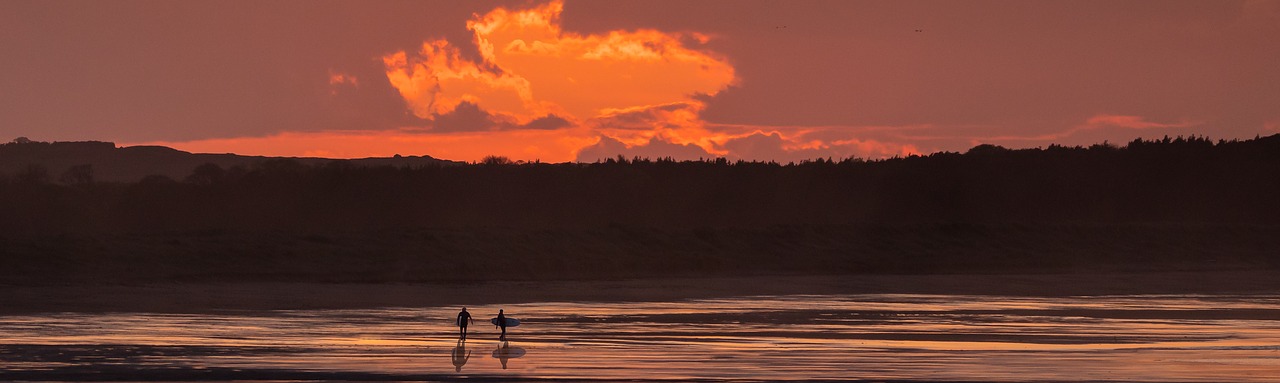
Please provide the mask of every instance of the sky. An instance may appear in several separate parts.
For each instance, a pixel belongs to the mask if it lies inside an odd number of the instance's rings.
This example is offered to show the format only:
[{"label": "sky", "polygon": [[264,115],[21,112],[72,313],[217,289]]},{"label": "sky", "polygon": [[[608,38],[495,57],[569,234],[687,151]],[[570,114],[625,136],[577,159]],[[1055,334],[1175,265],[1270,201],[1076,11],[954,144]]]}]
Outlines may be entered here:
[{"label": "sky", "polygon": [[412,154],[475,162],[490,154],[541,162],[590,161],[615,157],[725,158],[785,162],[814,158],[877,158],[962,150],[984,143],[1016,148],[1127,142],[1138,137],[1193,135],[1235,140],[1280,132],[1280,1],[851,1],[694,0],[432,1],[428,0],[118,1],[0,0],[0,141],[22,136],[41,141],[109,140],[120,145],[164,145],[192,152],[347,158]]}]

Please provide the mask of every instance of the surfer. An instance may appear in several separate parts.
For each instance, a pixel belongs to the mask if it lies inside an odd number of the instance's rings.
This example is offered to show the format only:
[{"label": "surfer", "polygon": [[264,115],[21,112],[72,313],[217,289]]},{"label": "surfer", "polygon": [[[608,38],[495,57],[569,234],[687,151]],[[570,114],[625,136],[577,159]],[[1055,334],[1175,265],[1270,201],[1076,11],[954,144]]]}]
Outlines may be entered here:
[{"label": "surfer", "polygon": [[496,325],[501,328],[501,332],[500,339],[505,340],[506,329],[507,327],[506,319],[503,313],[503,309],[500,309],[495,322],[495,326]]},{"label": "surfer", "polygon": [[467,307],[462,307],[461,313],[458,313],[458,334],[464,338],[468,337],[467,336],[467,323],[475,323],[475,320],[471,320],[471,313],[467,313]]},{"label": "surfer", "polygon": [[464,306],[461,311],[457,317],[457,324],[460,329],[460,336],[464,339],[466,336],[467,328],[469,323],[473,323],[472,317],[467,311]]}]

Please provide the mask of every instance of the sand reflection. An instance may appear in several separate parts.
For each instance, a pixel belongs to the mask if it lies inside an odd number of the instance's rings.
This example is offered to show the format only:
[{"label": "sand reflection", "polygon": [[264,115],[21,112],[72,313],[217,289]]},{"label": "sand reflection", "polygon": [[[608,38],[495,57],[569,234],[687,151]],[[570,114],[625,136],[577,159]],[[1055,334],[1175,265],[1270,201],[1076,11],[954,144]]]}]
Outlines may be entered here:
[{"label": "sand reflection", "polygon": [[463,366],[467,363],[472,353],[466,349],[466,341],[465,337],[461,337],[458,341],[456,346],[453,348],[451,356],[452,363],[455,368],[455,372],[461,372]]},{"label": "sand reflection", "polygon": [[497,348],[492,353],[493,358],[499,359],[503,370],[507,370],[509,359],[519,358],[525,355],[526,351],[524,348],[510,345],[510,341],[503,340]]},{"label": "sand reflection", "polygon": [[[282,380],[440,380],[456,374],[556,379],[731,379],[882,379],[1037,381],[1143,380],[1148,381],[1270,381],[1280,373],[1280,296],[1168,295],[1032,298],[1024,297],[877,294],[769,296],[670,302],[545,302],[503,306],[523,320],[512,341],[497,341],[498,329],[475,325],[469,340],[458,338],[454,308],[440,307],[252,312],[229,312],[217,314],[70,313],[0,317],[0,380],[78,380],[82,379],[215,380],[261,379]],[[497,307],[473,306],[477,312],[497,312]]]}]

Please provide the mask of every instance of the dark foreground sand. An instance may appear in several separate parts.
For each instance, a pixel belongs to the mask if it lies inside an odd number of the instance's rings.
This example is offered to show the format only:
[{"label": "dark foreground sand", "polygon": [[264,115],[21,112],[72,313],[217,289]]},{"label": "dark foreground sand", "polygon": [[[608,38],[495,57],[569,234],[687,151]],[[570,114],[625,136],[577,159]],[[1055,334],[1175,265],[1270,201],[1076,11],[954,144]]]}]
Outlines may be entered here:
[{"label": "dark foreground sand", "polygon": [[895,293],[1048,296],[1139,294],[1256,294],[1280,292],[1280,279],[1270,270],[1251,271],[1156,272],[1136,273],[1011,275],[870,275],[649,279],[606,281],[556,281],[429,284],[281,283],[185,283],[35,286],[3,286],[0,296],[0,315],[48,312],[130,312],[197,313],[225,310],[327,309],[353,309],[383,307],[411,307],[563,301],[657,301],[759,295],[804,294],[850,294]]}]

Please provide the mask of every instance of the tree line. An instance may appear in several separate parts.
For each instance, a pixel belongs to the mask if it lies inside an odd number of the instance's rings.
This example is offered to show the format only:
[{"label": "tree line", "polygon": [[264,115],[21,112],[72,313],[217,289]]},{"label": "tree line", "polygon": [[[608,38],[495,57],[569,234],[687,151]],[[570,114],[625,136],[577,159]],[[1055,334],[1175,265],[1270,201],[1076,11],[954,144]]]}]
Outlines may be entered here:
[{"label": "tree line", "polygon": [[365,231],[392,228],[454,228],[477,227],[564,228],[616,225],[685,228],[714,227],[766,227],[780,225],[956,223],[1116,223],[1145,222],[1278,224],[1280,215],[1280,134],[1247,140],[1215,141],[1202,137],[1179,137],[1077,147],[1056,146],[1017,150],[982,144],[967,151],[882,159],[821,159],[787,164],[725,160],[677,161],[670,159],[617,158],[595,163],[526,163],[495,157],[467,165],[365,166],[346,161],[307,163],[289,159],[268,159],[246,166],[199,165],[181,179],[158,175],[127,183],[95,182],[93,165],[74,166],[55,176],[34,163],[11,174],[0,174],[0,230],[6,233],[252,231]]}]

